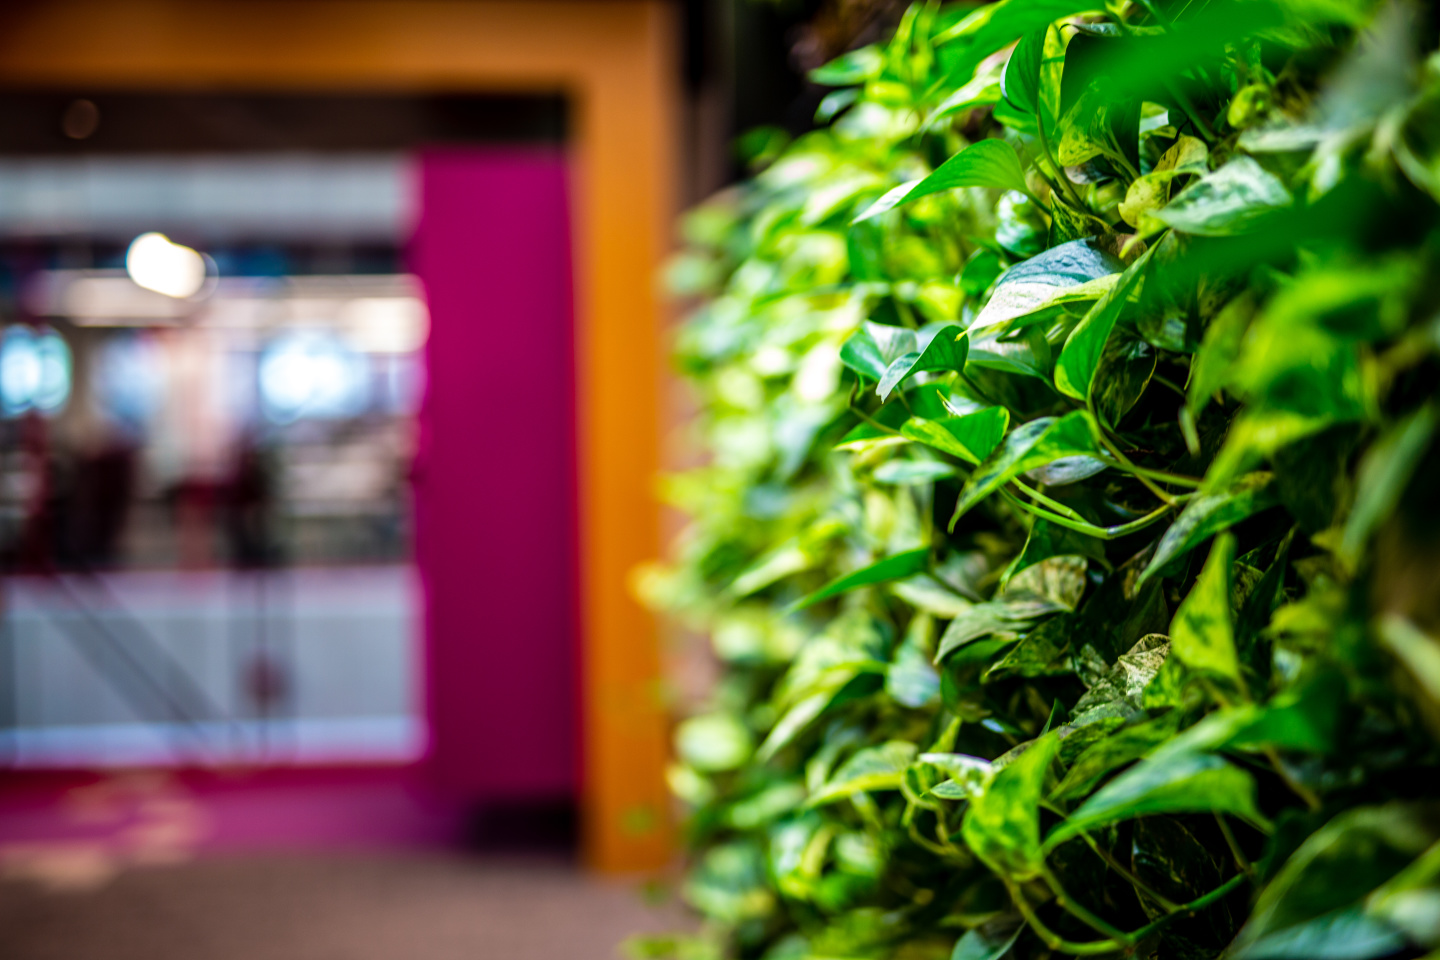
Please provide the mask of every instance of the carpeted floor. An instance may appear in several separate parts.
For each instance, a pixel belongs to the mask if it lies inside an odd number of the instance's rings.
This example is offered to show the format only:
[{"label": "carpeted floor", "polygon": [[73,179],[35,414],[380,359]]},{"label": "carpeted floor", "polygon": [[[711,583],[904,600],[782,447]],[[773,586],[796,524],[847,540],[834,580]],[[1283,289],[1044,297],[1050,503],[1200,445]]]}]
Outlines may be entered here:
[{"label": "carpeted floor", "polygon": [[48,887],[29,879],[0,881],[0,956],[8,960],[523,960],[616,960],[618,944],[631,933],[674,929],[686,922],[675,907],[647,907],[633,884],[605,882],[583,876],[573,866],[541,860],[486,860],[442,853],[402,852],[398,853],[214,856],[177,864],[131,867],[98,886]]}]

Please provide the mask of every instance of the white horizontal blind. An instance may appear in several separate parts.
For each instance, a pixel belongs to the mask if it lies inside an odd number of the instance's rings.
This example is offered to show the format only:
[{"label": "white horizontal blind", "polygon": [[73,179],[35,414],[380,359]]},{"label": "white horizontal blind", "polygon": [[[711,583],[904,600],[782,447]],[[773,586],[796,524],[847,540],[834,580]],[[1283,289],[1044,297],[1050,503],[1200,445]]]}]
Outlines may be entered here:
[{"label": "white horizontal blind", "polygon": [[127,240],[138,232],[156,230],[198,241],[246,239],[398,242],[409,236],[419,203],[412,159],[394,152],[338,155],[264,154],[173,156],[0,157],[0,236],[47,238],[78,236]]}]

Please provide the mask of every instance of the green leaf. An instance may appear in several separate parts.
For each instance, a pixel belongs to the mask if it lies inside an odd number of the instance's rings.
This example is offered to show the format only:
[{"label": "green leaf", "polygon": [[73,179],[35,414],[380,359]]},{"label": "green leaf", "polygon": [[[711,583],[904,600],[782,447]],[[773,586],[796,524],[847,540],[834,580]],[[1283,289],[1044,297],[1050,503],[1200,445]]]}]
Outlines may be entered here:
[{"label": "green leaf", "polygon": [[1065,202],[1059,195],[1051,196],[1050,208],[1051,218],[1050,243],[1054,244],[1088,238],[1109,233],[1109,226],[1102,220],[1083,209],[1074,207]]},{"label": "green leaf", "polygon": [[1047,559],[1058,556],[1079,556],[1097,560],[1103,564],[1106,558],[1103,541],[1038,518],[1032,526],[1021,553],[1007,567],[1001,579],[1002,586],[1018,573]]},{"label": "green leaf", "polygon": [[1005,407],[996,406],[963,416],[932,420],[914,417],[900,427],[901,435],[976,465],[980,464],[992,453],[1002,440],[1009,421],[1009,412]]},{"label": "green leaf", "polygon": [[1243,687],[1243,680],[1234,643],[1234,630],[1231,606],[1231,587],[1235,542],[1233,535],[1227,533],[1216,538],[1208,559],[1195,585],[1180,606],[1171,625],[1171,645],[1174,655],[1188,667],[1225,676]]},{"label": "green leaf", "polygon": [[963,371],[968,348],[968,339],[957,325],[944,325],[936,329],[921,332],[917,339],[919,349],[905,354],[892,361],[878,383],[877,392],[882,399],[886,399],[895,388],[911,375],[931,371]]},{"label": "green leaf", "polygon": [[1247,291],[1231,300],[1207,326],[1201,345],[1192,362],[1190,382],[1187,388],[1187,403],[1193,416],[1198,417],[1212,398],[1228,381],[1232,366],[1239,355],[1244,334],[1255,311],[1254,296]]},{"label": "green leaf", "polygon": [[1007,654],[983,673],[983,683],[1009,676],[1030,677],[1068,675],[1073,672],[1073,665],[1068,653],[1074,618],[1066,613],[1062,613],[1047,620],[1039,626],[1027,631]]},{"label": "green leaf", "polygon": [[1333,526],[1340,503],[1350,500],[1351,482],[1350,469],[1357,431],[1352,425],[1340,425],[1280,448],[1271,456],[1277,493],[1281,503],[1305,533],[1313,536]]},{"label": "green leaf", "polygon": [[916,746],[908,741],[893,740],[882,744],[860,750],[843,763],[821,789],[812,795],[808,803],[813,807],[844,799],[862,791],[890,790],[899,789],[902,777],[915,758]]},{"label": "green leaf", "polygon": [[950,779],[936,786],[931,792],[945,799],[971,799],[982,795],[993,778],[995,769],[991,762],[978,757],[963,754],[936,752],[920,754],[919,761],[941,769]]},{"label": "green leaf", "polygon": [[1440,874],[1440,841],[1431,846],[1409,866],[1366,898],[1365,910],[1368,916],[1386,921],[1407,934],[1413,942],[1433,947],[1440,943]]},{"label": "green leaf", "polygon": [[1093,405],[1100,422],[1112,427],[1118,427],[1126,415],[1141,399],[1150,385],[1159,361],[1159,354],[1146,340],[1126,335],[1112,338],[1105,345],[1097,371],[1092,380],[1091,388]]},{"label": "green leaf", "polygon": [[1009,103],[1020,111],[1033,114],[1039,110],[1040,69],[1044,55],[1048,27],[1026,33],[1011,53],[1002,72],[1001,83],[1002,94]]},{"label": "green leaf", "polygon": [[[1121,35],[1083,37],[1092,42],[1083,63],[1084,71],[1066,69],[1067,105],[1079,89],[1088,93],[1102,105],[1117,105],[1142,101],[1173,100],[1170,91],[1189,81],[1191,77],[1221,68],[1227,49],[1247,48],[1252,39],[1277,33],[1288,19],[1304,23],[1304,14],[1286,14],[1291,1],[1217,0],[1198,9],[1177,6],[1169,13],[1179,21],[1173,28],[1131,26]],[[1070,55],[1081,65],[1078,50]]]},{"label": "green leaf", "polygon": [[1404,617],[1392,613],[1381,617],[1377,626],[1382,643],[1408,671],[1425,696],[1435,703],[1440,704],[1440,644]]},{"label": "green leaf", "polygon": [[1213,751],[1224,749],[1255,751],[1272,748],[1290,751],[1324,753],[1333,749],[1340,718],[1339,708],[1346,693],[1344,679],[1332,671],[1321,671],[1277,695],[1267,705],[1244,704],[1213,712],[1185,731],[1181,737],[1166,746],[1166,750],[1175,749]]},{"label": "green leaf", "polygon": [[1038,30],[1057,20],[1088,12],[1103,12],[1106,6],[1098,0],[1004,0],[990,8],[982,8],[983,16],[965,20],[934,38],[937,46],[951,42],[964,44],[963,49],[948,69],[948,75],[963,82],[971,76],[983,60],[1030,32]]},{"label": "green leaf", "polygon": [[1359,905],[1334,911],[1258,939],[1227,955],[1235,960],[1367,960],[1390,956],[1408,945],[1408,940],[1402,933],[1386,922],[1367,916]]},{"label": "green leaf", "polygon": [[1206,474],[1202,494],[1208,496],[1235,483],[1241,473],[1254,467],[1262,460],[1288,445],[1327,429],[1337,422],[1329,416],[1309,416],[1286,411],[1246,409],[1231,424],[1223,446]]},{"label": "green leaf", "polygon": [[810,568],[817,561],[814,553],[797,542],[782,543],[739,573],[731,584],[730,591],[734,597],[741,598],[758,591],[788,576]]},{"label": "green leaf", "polygon": [[718,712],[689,718],[677,726],[675,737],[677,753],[688,764],[696,770],[708,772],[736,769],[749,759],[754,749],[754,740],[749,729],[741,719],[731,714]]},{"label": "green leaf", "polygon": [[999,488],[1027,471],[1053,462],[1063,457],[1099,454],[1084,411],[1075,411],[1060,418],[1044,417],[1027,422],[1010,433],[996,450],[973,472],[956,505],[950,524],[952,531],[959,518],[975,505]]},{"label": "green leaf", "polygon": [[1124,271],[1116,282],[1086,314],[1067,339],[1055,368],[1055,385],[1060,392],[1077,400],[1086,400],[1105,345],[1128,300],[1140,283],[1158,246],[1152,246]]},{"label": "green leaf", "polygon": [[889,588],[890,592],[919,610],[943,618],[951,618],[962,615],[972,607],[971,601],[963,598],[947,585],[934,577],[923,574],[892,583]]},{"label": "green leaf", "polygon": [[1110,467],[1103,461],[1091,456],[1062,457],[1048,464],[1026,471],[1025,476],[1036,483],[1049,487],[1057,487],[1072,484],[1095,475]]},{"label": "green leaf", "polygon": [[790,706],[774,726],[756,754],[757,759],[764,762],[786,746],[828,708],[843,685],[853,679],[853,675],[838,678],[829,688],[818,690]]},{"label": "green leaf", "polygon": [[1049,851],[1084,832],[1109,824],[1142,816],[1165,814],[1214,812],[1233,815],[1261,827],[1269,826],[1255,803],[1255,785],[1250,775],[1219,757],[1207,754],[1178,751],[1140,763],[1105,785],[1049,833],[1044,848]]},{"label": "green leaf", "polygon": [[912,709],[920,709],[938,698],[940,689],[940,679],[931,662],[931,652],[934,646],[934,621],[929,615],[918,614],[912,618],[904,640],[897,648],[895,656],[886,673],[885,692],[893,701]]},{"label": "green leaf", "polygon": [[875,482],[879,483],[899,485],[910,485],[927,484],[956,475],[957,469],[951,464],[933,460],[920,460],[898,459],[888,461],[876,468],[872,475]]},{"label": "green leaf", "polygon": [[883,66],[884,55],[878,46],[873,44],[848,52],[818,68],[811,70],[808,75],[811,82],[826,86],[848,86],[862,83],[878,75]]},{"label": "green leaf", "polygon": [[1022,924],[1011,933],[1007,935],[1000,934],[988,935],[979,928],[970,929],[958,940],[949,960],[1001,960],[1012,948],[1022,932],[1027,928]]},{"label": "green leaf", "polygon": [[1167,150],[1151,171],[1131,183],[1124,200],[1118,209],[1124,220],[1138,228],[1141,235],[1148,235],[1163,228],[1164,224],[1157,221],[1153,214],[1166,205],[1172,181],[1180,176],[1208,173],[1208,149],[1204,142],[1195,137],[1181,136],[1174,145]]},{"label": "green leaf", "polygon": [[1248,329],[1240,354],[1232,368],[1230,387],[1241,397],[1262,402],[1266,412],[1281,412],[1338,422],[1363,419],[1374,404],[1369,401],[1357,344],[1350,338],[1329,331],[1318,325],[1296,325],[1274,322],[1269,314]]},{"label": "green leaf", "polygon": [[974,107],[993,106],[1000,102],[1002,97],[999,83],[991,75],[975,76],[975,78],[946,97],[929,115],[929,122],[933,123]]},{"label": "green leaf", "polygon": [[792,605],[790,611],[796,611],[862,586],[905,578],[924,571],[928,563],[929,548],[919,548],[885,558],[847,575],[838,578]]},{"label": "green leaf", "polygon": [[1346,523],[1340,547],[1340,553],[1354,562],[1371,534],[1394,510],[1421,458],[1429,447],[1436,428],[1437,417],[1433,404],[1427,404],[1387,430],[1370,448],[1361,461],[1356,479],[1356,500]]},{"label": "green leaf", "polygon": [[732,923],[764,917],[774,909],[774,897],[766,887],[764,854],[754,839],[743,839],[715,846],[708,850],[687,879],[683,892],[685,900],[707,915]]},{"label": "green leaf", "polygon": [[903,355],[917,350],[917,340],[914,331],[901,327],[873,323],[868,321],[841,346],[840,359],[845,366],[878,382],[883,378],[890,365]]},{"label": "green leaf", "polygon": [[1140,638],[1131,648],[1117,658],[1115,665],[1092,679],[1087,678],[1089,689],[1074,706],[1077,716],[1101,707],[1108,708],[1109,712],[1121,715],[1128,715],[1140,711],[1144,693],[1166,663],[1170,650],[1168,639],[1161,634],[1151,634]]},{"label": "green leaf", "polygon": [[991,601],[975,605],[952,620],[942,635],[935,660],[939,663],[955,651],[981,638],[997,633],[1018,633],[1027,630],[1039,616],[1064,610],[1063,606],[1057,603],[1008,603],[1004,601]]},{"label": "green leaf", "polygon": [[1116,282],[1111,275],[1119,275],[1125,268],[1121,261],[1089,240],[1074,240],[1049,249],[1010,268],[999,280],[991,297],[969,328],[973,340],[975,332],[1029,315],[1057,303],[1076,300],[1098,300]]},{"label": "green leaf", "polygon": [[[1239,955],[1255,958],[1293,955],[1269,952],[1268,943],[1287,950],[1298,944],[1313,945],[1328,921],[1306,933],[1304,927],[1314,921],[1343,912],[1401,872],[1435,842],[1440,821],[1440,811],[1435,804],[1394,802],[1378,806],[1362,806],[1341,812],[1303,842],[1258,896],[1251,916],[1234,941],[1232,950]],[[1359,927],[1346,931],[1359,938],[1376,929]],[[1294,939],[1276,938],[1290,930]]]},{"label": "green leaf", "polygon": [[1169,711],[1156,718],[1124,727],[1102,740],[1091,745],[1076,759],[1052,793],[1053,798],[1060,801],[1070,801],[1088,794],[1103,776],[1115,769],[1139,759],[1175,735],[1180,719],[1176,711]]},{"label": "green leaf", "polygon": [[961,827],[962,838],[974,854],[996,873],[1014,882],[1024,882],[1039,875],[1045,864],[1040,842],[1039,806],[1047,771],[1059,747],[1058,735],[1050,734],[1031,742],[1020,756],[998,771],[983,794],[971,800]]},{"label": "green leaf", "polygon": [[851,221],[857,223],[873,218],[896,207],[942,191],[964,187],[989,187],[1024,192],[1028,190],[1020,162],[1013,148],[1001,140],[981,140],[961,150],[926,177],[903,184],[887,192]]},{"label": "green leaf", "polygon": [[1183,233],[1209,237],[1229,236],[1252,229],[1262,220],[1277,211],[1290,206],[1294,199],[1282,182],[1249,157],[1241,156],[1182,190],[1167,206],[1153,214],[1155,218]]},{"label": "green leaf", "polygon": [[988,290],[1004,271],[1004,267],[998,255],[993,250],[982,249],[968,259],[962,271],[960,279],[960,286],[966,297],[979,298]]},{"label": "green leaf", "polygon": [[1183,555],[1212,535],[1276,504],[1278,500],[1271,473],[1258,472],[1249,474],[1227,490],[1220,493],[1203,493],[1190,501],[1162,537],[1150,561],[1138,579],[1137,585],[1145,583],[1174,560]]}]

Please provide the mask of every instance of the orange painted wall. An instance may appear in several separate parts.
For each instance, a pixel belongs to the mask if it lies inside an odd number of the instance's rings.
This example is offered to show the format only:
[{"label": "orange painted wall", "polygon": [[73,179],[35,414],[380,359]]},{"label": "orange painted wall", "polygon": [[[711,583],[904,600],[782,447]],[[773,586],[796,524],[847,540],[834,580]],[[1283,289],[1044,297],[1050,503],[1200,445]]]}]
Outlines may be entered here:
[{"label": "orange painted wall", "polygon": [[658,552],[659,514],[652,492],[660,458],[661,309],[653,276],[667,245],[675,194],[674,11],[661,0],[63,0],[12,3],[0,10],[0,84],[4,87],[277,90],[562,91],[571,97],[574,118],[578,402],[585,754],[584,837],[586,861],[599,870],[619,871],[659,867],[669,858],[671,838],[663,773],[668,747],[656,626],[627,590],[629,571]]}]

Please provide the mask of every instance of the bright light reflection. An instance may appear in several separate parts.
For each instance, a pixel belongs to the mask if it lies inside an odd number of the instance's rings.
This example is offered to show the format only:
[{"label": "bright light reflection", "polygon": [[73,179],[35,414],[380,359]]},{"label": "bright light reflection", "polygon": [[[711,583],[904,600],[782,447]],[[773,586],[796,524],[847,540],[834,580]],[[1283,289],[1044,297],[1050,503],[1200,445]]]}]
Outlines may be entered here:
[{"label": "bright light reflection", "polygon": [[364,297],[351,300],[342,311],[341,321],[347,328],[350,341],[365,352],[398,354],[413,352],[423,347],[428,331],[428,315],[424,302],[416,297]]},{"label": "bright light reflection", "polygon": [[152,232],[140,235],[133,240],[126,254],[126,270],[137,285],[173,298],[181,299],[190,297],[202,290],[206,277],[206,265],[204,257],[193,249],[173,242],[161,233]]},{"label": "bright light reflection", "polygon": [[6,416],[16,416],[33,409],[48,414],[60,410],[68,399],[71,388],[71,354],[63,339],[53,330],[47,328],[37,333],[30,328],[16,325],[9,328],[0,339],[0,411]]},{"label": "bright light reflection", "polygon": [[266,416],[273,422],[286,423],[305,417],[340,418],[358,415],[368,407],[370,396],[369,368],[366,359],[333,336],[316,332],[297,332],[278,338],[263,352],[259,366],[259,389]]}]

